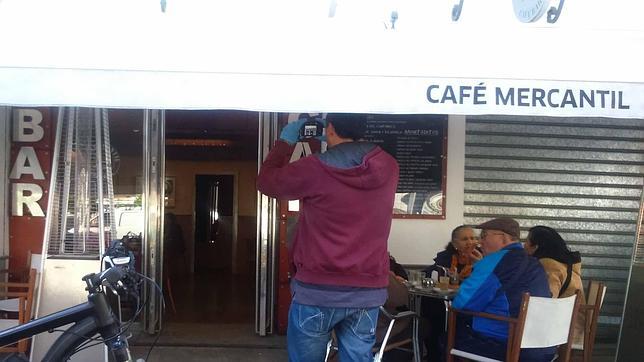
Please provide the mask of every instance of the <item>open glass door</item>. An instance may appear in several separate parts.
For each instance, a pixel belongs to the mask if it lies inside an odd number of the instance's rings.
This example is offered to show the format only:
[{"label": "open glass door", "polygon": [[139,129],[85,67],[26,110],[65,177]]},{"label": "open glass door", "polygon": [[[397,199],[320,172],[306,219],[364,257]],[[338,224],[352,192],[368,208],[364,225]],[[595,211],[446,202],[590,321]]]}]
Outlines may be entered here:
[{"label": "open glass door", "polygon": [[[275,273],[277,223],[278,219],[277,210],[277,200],[257,192],[257,218],[256,289],[256,333],[263,336],[273,332],[274,324],[274,316],[273,309],[275,293],[275,287],[274,283]],[[278,123],[278,115],[274,113],[259,113],[259,128],[258,155],[259,159],[258,170],[277,137]]]},{"label": "open glass door", "polygon": [[[165,162],[165,110],[145,110],[143,124],[143,174],[142,181],[144,224],[142,239],[143,273],[158,285],[162,285],[162,268],[163,262],[162,234],[163,230],[165,174],[164,166]],[[145,283],[143,299],[148,301],[143,318],[143,323],[145,331],[152,334],[160,330],[162,323],[162,294],[150,283]]]}]

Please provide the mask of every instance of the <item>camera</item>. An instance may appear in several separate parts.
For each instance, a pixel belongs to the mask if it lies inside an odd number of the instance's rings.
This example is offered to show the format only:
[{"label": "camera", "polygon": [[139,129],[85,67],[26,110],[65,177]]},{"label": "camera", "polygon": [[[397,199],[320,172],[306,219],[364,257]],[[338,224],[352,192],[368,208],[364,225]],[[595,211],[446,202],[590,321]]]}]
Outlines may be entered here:
[{"label": "camera", "polygon": [[323,119],[319,117],[307,117],[307,119],[302,125],[299,130],[299,140],[304,141],[313,138],[319,137],[323,135],[324,127]]}]

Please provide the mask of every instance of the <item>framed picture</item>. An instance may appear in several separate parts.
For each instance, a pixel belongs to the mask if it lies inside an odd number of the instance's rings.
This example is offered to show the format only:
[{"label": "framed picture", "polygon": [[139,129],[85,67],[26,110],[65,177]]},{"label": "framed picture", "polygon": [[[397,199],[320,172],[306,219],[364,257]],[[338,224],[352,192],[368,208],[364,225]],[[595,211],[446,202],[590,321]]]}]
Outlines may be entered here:
[{"label": "framed picture", "polygon": [[165,207],[171,208],[175,207],[176,182],[176,178],[174,176],[170,176],[165,178],[165,192],[164,196],[165,202]]}]

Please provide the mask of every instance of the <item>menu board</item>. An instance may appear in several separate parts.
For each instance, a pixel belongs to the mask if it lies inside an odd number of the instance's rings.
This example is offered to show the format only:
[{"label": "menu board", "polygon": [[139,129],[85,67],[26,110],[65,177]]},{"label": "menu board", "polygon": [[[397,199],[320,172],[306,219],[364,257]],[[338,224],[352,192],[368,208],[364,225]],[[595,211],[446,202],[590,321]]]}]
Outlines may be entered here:
[{"label": "menu board", "polygon": [[416,217],[444,218],[447,140],[447,115],[369,115],[365,139],[378,145],[393,156],[399,163],[400,173],[394,208],[394,215],[406,215]]}]

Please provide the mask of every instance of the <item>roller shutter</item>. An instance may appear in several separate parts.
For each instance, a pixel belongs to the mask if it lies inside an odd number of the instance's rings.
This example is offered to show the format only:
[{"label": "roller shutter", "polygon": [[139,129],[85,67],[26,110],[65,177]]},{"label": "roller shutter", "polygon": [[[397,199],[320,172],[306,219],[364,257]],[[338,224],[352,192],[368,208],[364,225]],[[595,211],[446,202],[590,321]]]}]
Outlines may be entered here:
[{"label": "roller shutter", "polygon": [[572,249],[582,252],[582,271],[584,280],[592,279],[601,280],[608,285],[606,301],[599,319],[597,343],[616,343],[624,304],[626,287],[637,226],[644,171],[644,120],[636,119],[519,117],[503,116],[474,116],[467,118],[465,169],[465,223],[477,224],[494,217],[507,216],[515,218],[521,225],[521,237],[524,241],[529,227],[537,225],[551,226],[559,231]]}]

